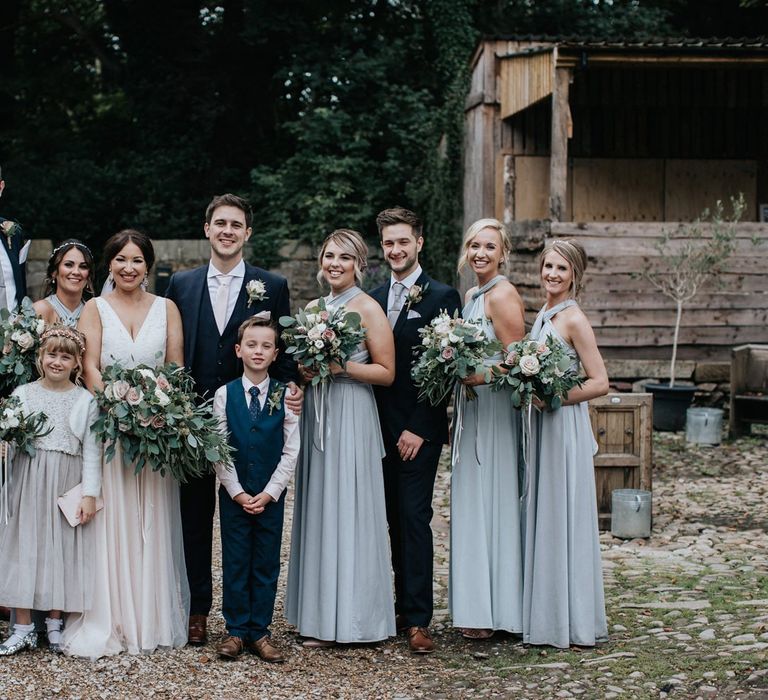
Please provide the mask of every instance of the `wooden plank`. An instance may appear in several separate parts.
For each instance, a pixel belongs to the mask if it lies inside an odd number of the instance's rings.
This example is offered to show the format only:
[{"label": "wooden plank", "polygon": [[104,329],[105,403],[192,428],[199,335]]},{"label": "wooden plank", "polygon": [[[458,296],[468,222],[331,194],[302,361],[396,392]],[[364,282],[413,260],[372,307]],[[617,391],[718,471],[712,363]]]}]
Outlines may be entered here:
[{"label": "wooden plank", "polygon": [[548,157],[534,156],[517,156],[515,160],[514,207],[516,220],[532,220],[545,219],[548,214],[548,199],[550,170]]},{"label": "wooden plank", "polygon": [[[676,315],[674,309],[595,309],[583,308],[593,327],[605,328],[612,327],[621,327],[625,328],[654,326],[667,328],[674,327]],[[685,308],[681,320],[681,329],[686,327],[731,328],[740,328],[752,325],[768,324],[768,309],[757,310],[749,309],[693,309]]]},{"label": "wooden plank", "polygon": [[[589,294],[582,294],[579,303],[583,310],[624,310],[628,311],[647,310],[658,312],[675,312],[675,306],[673,301],[655,291],[652,295],[649,290],[622,290],[603,292],[591,290]],[[768,310],[768,293],[718,293],[707,294],[703,293],[698,295],[685,306],[685,314],[690,310],[714,310],[714,313],[729,313],[733,310]],[[524,303],[528,304],[541,299],[541,292],[537,290],[527,296],[523,296]]]},{"label": "wooden plank", "polygon": [[[631,379],[644,378],[667,379],[669,375],[670,360],[624,359],[606,359],[605,364],[610,379]],[[676,375],[678,379],[685,380],[691,379],[694,375],[697,363],[693,361],[678,361],[676,365]]]},{"label": "wooden plank", "polygon": [[573,219],[577,221],[662,221],[664,216],[664,208],[662,183],[663,171],[663,161],[659,159],[598,159],[574,158],[573,163]]},{"label": "wooden plank", "polygon": [[757,185],[757,165],[755,160],[682,160],[670,159],[666,161],[664,201],[667,219],[673,221],[690,221],[699,217],[704,209],[712,208],[717,200],[727,201],[729,197],[743,193],[747,203],[744,220],[754,220]]},{"label": "wooden plank", "polygon": [[[745,326],[737,327],[719,326],[717,327],[684,327],[680,329],[679,343],[686,344],[724,345],[730,346],[746,342],[764,343],[768,341],[768,326]],[[643,328],[594,328],[599,346],[610,346],[642,348],[644,346],[672,346],[673,332],[672,327],[648,326]]]},{"label": "wooden plank", "polygon": [[[659,238],[667,231],[672,235],[682,235],[688,224],[669,221],[663,223],[630,221],[626,222],[553,222],[550,227],[552,238],[558,238],[588,236],[601,236],[611,238],[629,236],[638,237]],[[750,239],[756,236],[764,240],[768,240],[768,228],[765,224],[749,222],[739,222],[736,227],[736,238]],[[702,223],[701,226],[705,236],[712,225]]]},{"label": "wooden plank", "polygon": [[568,163],[568,128],[569,110],[568,103],[570,71],[562,69],[556,69],[552,98],[552,116],[550,149],[549,204],[550,219],[557,221],[562,221],[566,206],[567,173]]},{"label": "wooden plank", "polygon": [[504,57],[499,59],[500,68],[499,79],[501,110],[500,114],[503,119],[513,116],[552,94],[554,83],[554,49],[530,55],[523,55]]}]

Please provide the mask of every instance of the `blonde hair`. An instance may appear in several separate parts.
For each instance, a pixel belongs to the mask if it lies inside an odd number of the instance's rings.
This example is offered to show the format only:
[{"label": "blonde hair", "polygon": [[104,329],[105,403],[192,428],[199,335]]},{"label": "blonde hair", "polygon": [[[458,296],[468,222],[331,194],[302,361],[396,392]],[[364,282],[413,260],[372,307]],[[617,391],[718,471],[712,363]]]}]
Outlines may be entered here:
[{"label": "blonde hair", "polygon": [[43,332],[35,363],[40,378],[45,376],[42,365],[43,355],[47,352],[62,352],[72,355],[76,360],[76,366],[70,376],[70,380],[80,386],[83,372],[83,355],[85,343],[84,336],[76,329],[60,324],[56,324],[49,327]]},{"label": "blonde hair", "polygon": [[541,274],[546,256],[550,252],[555,252],[561,256],[568,262],[571,267],[573,277],[569,295],[572,298],[576,299],[580,294],[582,287],[584,273],[587,267],[588,261],[587,255],[582,245],[573,239],[553,239],[546,244],[539,257],[539,273]]},{"label": "blonde hair", "polygon": [[476,221],[470,225],[463,236],[462,245],[462,250],[458,261],[457,272],[461,272],[468,264],[468,255],[469,247],[472,241],[483,229],[488,228],[495,230],[499,233],[502,247],[502,258],[500,262],[500,267],[507,265],[509,261],[509,257],[511,250],[511,240],[505,226],[498,220],[494,218],[484,218]]},{"label": "blonde hair", "polygon": [[317,274],[317,280],[321,285],[324,280],[322,272],[322,262],[325,251],[329,243],[334,243],[340,247],[342,251],[354,257],[354,267],[355,279],[358,286],[362,285],[365,270],[367,269],[367,262],[368,248],[361,234],[351,229],[342,228],[334,231],[325,239],[318,255],[318,265],[320,269]]}]

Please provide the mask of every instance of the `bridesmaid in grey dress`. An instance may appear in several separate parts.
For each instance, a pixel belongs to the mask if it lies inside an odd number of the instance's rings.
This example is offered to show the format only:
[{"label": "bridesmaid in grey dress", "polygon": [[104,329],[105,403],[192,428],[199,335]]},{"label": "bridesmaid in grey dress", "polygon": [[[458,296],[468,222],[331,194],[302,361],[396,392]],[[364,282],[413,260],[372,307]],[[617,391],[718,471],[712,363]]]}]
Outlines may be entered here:
[{"label": "bridesmaid in grey dress", "polygon": [[54,249],[48,261],[45,279],[40,300],[34,303],[34,311],[49,325],[59,323],[72,327],[76,327],[86,299],[95,294],[92,277],[94,264],[91,252],[86,245],[75,239],[68,239]]},{"label": "bridesmaid in grey dress", "polygon": [[608,377],[589,321],[576,302],[587,260],[584,249],[576,241],[552,240],[545,248],[540,258],[541,281],[546,294],[546,302],[532,327],[531,337],[543,339],[552,335],[561,342],[576,364],[580,361],[586,376],[585,384],[570,391],[562,408],[549,412],[534,412],[531,461],[528,467],[528,490],[523,499],[525,539],[524,599],[524,642],[566,648],[571,645],[590,646],[607,638],[607,634],[593,467],[593,458],[596,448],[588,413],[587,400],[607,393]]},{"label": "bridesmaid in grey dress", "polygon": [[325,387],[308,387],[302,412],[301,451],[297,468],[291,551],[286,598],[286,617],[297,629],[307,647],[327,647],[336,643],[375,642],[396,634],[381,460],[385,453],[371,384],[389,386],[394,378],[394,342],[389,323],[380,305],[359,288],[367,256],[367,247],[358,233],[340,228],[325,240],[319,256],[320,274],[332,291],[325,301],[330,308],[342,306],[361,315],[367,338],[343,369],[335,366],[333,380]]},{"label": "bridesmaid in grey dress", "polygon": [[[451,547],[449,601],[454,626],[461,628],[463,636],[470,639],[487,639],[497,630],[522,633],[522,547],[518,479],[518,449],[519,411],[514,409],[507,392],[492,392],[482,373],[464,381],[476,388],[477,400],[467,401],[462,387],[458,389],[454,421],[451,497]],[[481,219],[470,226],[465,235],[459,271],[468,264],[477,276],[478,285],[467,292],[467,303],[462,314],[464,319],[479,321],[489,338],[497,338],[506,346],[524,335],[523,304],[516,290],[499,271],[509,254],[509,238],[502,224],[494,219]],[[501,361],[500,354],[486,361],[490,366]]]}]

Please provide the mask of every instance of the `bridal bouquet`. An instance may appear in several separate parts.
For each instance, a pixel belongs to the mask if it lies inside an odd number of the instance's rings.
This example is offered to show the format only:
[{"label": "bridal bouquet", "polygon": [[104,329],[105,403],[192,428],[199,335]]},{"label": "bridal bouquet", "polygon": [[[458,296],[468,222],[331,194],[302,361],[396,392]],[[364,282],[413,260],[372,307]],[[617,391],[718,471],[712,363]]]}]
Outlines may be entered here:
[{"label": "bridal bouquet", "polygon": [[300,311],[294,316],[284,316],[280,318],[280,325],[284,328],[282,336],[287,346],[286,352],[291,355],[302,365],[318,373],[310,382],[314,385],[326,382],[333,377],[330,366],[333,362],[343,366],[364,339],[366,332],[361,325],[361,318],[358,313],[348,311],[342,306],[332,309],[327,308],[324,299],[320,298],[316,304]]},{"label": "bridal bouquet", "polygon": [[102,370],[103,390],[95,393],[101,413],[92,427],[100,441],[105,442],[105,457],[107,461],[113,460],[117,444],[121,446],[126,464],[133,463],[137,474],[147,465],[154,471],[159,471],[163,476],[167,473],[180,482],[209,473],[215,463],[232,464],[231,449],[224,434],[219,431],[217,418],[213,415],[210,403],[196,405],[192,379],[184,370],[172,363],[156,368],[141,365],[127,370],[116,363]]},{"label": "bridal bouquet", "polygon": [[27,413],[23,411],[21,401],[18,396],[13,395],[0,400],[0,441],[15,444],[22,451],[30,456],[34,456],[35,452],[34,439],[47,435],[53,430],[53,426],[46,428],[47,418],[44,412]]},{"label": "bridal bouquet", "polygon": [[543,401],[551,411],[558,409],[571,389],[584,383],[573,366],[573,359],[566,351],[562,344],[553,336],[548,336],[545,340],[534,340],[527,338],[509,345],[504,360],[492,370],[493,374],[492,388],[495,390],[510,389],[512,402],[515,407],[529,407],[534,395]]},{"label": "bridal bouquet", "polygon": [[0,394],[8,394],[17,386],[30,382],[35,374],[35,362],[41,334],[45,328],[45,322],[36,315],[31,301],[28,297],[24,297],[17,311],[10,312],[4,308],[0,309],[0,333],[2,337],[2,355],[0,359]]},{"label": "bridal bouquet", "polygon": [[[427,399],[431,405],[436,406],[443,402],[449,395],[456,379],[465,379],[483,368],[484,360],[502,349],[501,343],[488,339],[481,326],[458,316],[458,311],[452,318],[444,310],[427,325],[418,330],[422,337],[421,346],[415,349],[418,356],[413,365],[411,373],[419,392],[419,400]],[[465,386],[466,395],[469,400],[476,398],[476,393],[472,387]]]}]

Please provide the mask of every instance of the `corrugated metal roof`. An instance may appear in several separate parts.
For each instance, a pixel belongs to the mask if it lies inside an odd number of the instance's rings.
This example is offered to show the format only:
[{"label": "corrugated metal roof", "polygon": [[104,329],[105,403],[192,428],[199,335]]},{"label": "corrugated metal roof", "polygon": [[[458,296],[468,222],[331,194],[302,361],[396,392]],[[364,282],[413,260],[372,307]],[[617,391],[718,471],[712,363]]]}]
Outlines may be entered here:
[{"label": "corrugated metal roof", "polygon": [[483,38],[487,40],[526,41],[542,43],[547,42],[562,48],[583,49],[605,49],[658,50],[669,49],[759,51],[768,50],[768,36],[750,37],[710,37],[698,38],[676,37],[650,37],[641,39],[634,37],[623,37],[606,38],[571,36],[523,35],[491,35]]}]

